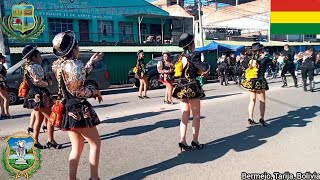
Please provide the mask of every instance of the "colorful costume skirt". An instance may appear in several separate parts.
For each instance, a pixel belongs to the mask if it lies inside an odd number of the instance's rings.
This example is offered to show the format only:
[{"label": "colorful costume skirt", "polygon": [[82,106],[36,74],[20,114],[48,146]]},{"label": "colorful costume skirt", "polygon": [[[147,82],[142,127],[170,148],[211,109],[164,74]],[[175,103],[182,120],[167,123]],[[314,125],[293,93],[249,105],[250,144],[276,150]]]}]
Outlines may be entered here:
[{"label": "colorful costume skirt", "polygon": [[172,83],[174,80],[174,76],[171,74],[166,74],[168,73],[164,74],[160,74],[159,77],[159,81],[163,83]]},{"label": "colorful costume skirt", "polygon": [[53,104],[53,98],[48,90],[44,88],[34,88],[30,89],[24,101],[23,107],[28,109],[43,108],[51,108],[51,107]]},{"label": "colorful costume skirt", "polygon": [[94,127],[99,124],[100,124],[100,121],[97,115],[92,106],[87,100],[83,99],[73,98],[75,99],[69,99],[65,104],[65,112],[64,117],[62,121],[61,129],[65,131],[72,130],[74,130],[84,128],[89,128]]},{"label": "colorful costume skirt", "polygon": [[262,77],[258,78],[250,79],[249,82],[246,78],[241,84],[241,87],[245,88],[246,90],[253,91],[258,91],[265,90],[265,91],[269,90],[268,83],[264,77]]},{"label": "colorful costume skirt", "polygon": [[173,95],[172,96],[177,99],[183,100],[184,99],[188,99],[201,98],[205,97],[205,94],[201,86],[199,81],[197,80],[193,80],[195,81],[187,82],[180,82],[176,85],[175,86],[173,91]]},{"label": "colorful costume skirt", "polygon": [[7,84],[7,81],[0,81],[0,89],[3,90],[8,90],[9,88]]}]

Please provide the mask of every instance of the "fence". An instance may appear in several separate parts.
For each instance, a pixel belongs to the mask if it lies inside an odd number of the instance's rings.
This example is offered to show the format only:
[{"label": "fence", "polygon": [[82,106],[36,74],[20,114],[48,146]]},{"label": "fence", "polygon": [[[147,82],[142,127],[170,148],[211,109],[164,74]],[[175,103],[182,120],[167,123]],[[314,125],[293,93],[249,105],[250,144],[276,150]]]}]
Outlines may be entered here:
[{"label": "fence", "polygon": [[[179,35],[164,35],[162,40],[162,34],[141,34],[141,44],[140,41],[139,34],[113,33],[99,33],[79,32],[75,32],[76,37],[80,45],[94,46],[95,45],[115,45],[113,46],[122,45],[178,45],[177,39],[179,39]],[[33,43],[39,46],[52,46],[52,41],[54,37],[59,32],[45,32],[36,37],[23,40],[24,39],[14,39],[9,37],[10,46],[23,46],[27,44],[31,44]]]}]

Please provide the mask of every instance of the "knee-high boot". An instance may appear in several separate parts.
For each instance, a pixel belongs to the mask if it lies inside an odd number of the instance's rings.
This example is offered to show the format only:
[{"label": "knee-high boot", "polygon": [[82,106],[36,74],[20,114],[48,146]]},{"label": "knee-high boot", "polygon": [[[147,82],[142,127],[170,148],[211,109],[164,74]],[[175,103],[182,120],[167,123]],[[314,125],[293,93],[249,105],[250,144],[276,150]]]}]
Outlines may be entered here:
[{"label": "knee-high boot", "polygon": [[303,79],[303,87],[304,91],[307,91],[307,79]]},{"label": "knee-high boot", "polygon": [[314,92],[315,81],[314,83],[314,81],[310,81],[310,91],[313,92]]},{"label": "knee-high boot", "polygon": [[287,81],[285,76],[283,77],[282,78],[283,85],[280,87],[287,87]]},{"label": "knee-high boot", "polygon": [[297,77],[295,77],[293,78],[294,82],[294,86],[297,87],[298,87]]}]

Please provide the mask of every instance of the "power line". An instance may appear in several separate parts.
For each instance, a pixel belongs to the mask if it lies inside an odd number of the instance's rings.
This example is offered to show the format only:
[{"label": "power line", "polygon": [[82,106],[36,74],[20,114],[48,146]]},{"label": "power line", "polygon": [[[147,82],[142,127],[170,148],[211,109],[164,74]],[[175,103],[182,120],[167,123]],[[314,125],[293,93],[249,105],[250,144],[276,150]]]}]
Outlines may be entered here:
[{"label": "power line", "polygon": [[[251,19],[253,19],[264,22],[268,22],[270,21],[261,18],[249,17],[255,15],[260,15],[265,13],[249,14],[247,14],[239,12],[239,10],[223,9],[219,11],[222,11],[232,13],[238,14],[243,16],[239,18],[241,18],[245,17]],[[206,19],[215,14],[218,11],[215,11],[205,17],[204,19]],[[268,17],[268,16],[263,15],[263,16]],[[248,11],[246,12],[250,12],[252,11]],[[245,11],[247,10],[242,10]],[[252,13],[254,13],[253,11]]]}]

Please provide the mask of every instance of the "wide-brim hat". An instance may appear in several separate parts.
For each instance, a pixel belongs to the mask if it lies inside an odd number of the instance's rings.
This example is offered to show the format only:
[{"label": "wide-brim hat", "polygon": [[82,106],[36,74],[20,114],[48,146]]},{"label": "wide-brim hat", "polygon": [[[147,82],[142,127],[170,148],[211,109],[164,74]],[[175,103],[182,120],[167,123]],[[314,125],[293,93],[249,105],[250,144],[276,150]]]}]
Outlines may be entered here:
[{"label": "wide-brim hat", "polygon": [[23,55],[22,59],[25,59],[29,57],[37,48],[37,46],[34,46],[34,47],[30,45],[26,45],[22,51],[22,55]]},{"label": "wide-brim hat", "polygon": [[54,38],[52,42],[53,44],[53,52],[56,56],[61,57],[66,55],[70,53],[73,49],[76,42],[75,34],[73,31],[69,30],[68,31],[62,32],[56,35]]},{"label": "wide-brim hat", "polygon": [[186,47],[190,45],[194,40],[194,36],[188,33],[184,33],[180,36],[179,43],[179,47],[185,48]]},{"label": "wide-brim hat", "polygon": [[251,50],[255,51],[253,50],[259,50],[263,48],[263,45],[259,43],[253,43],[251,47]]}]

